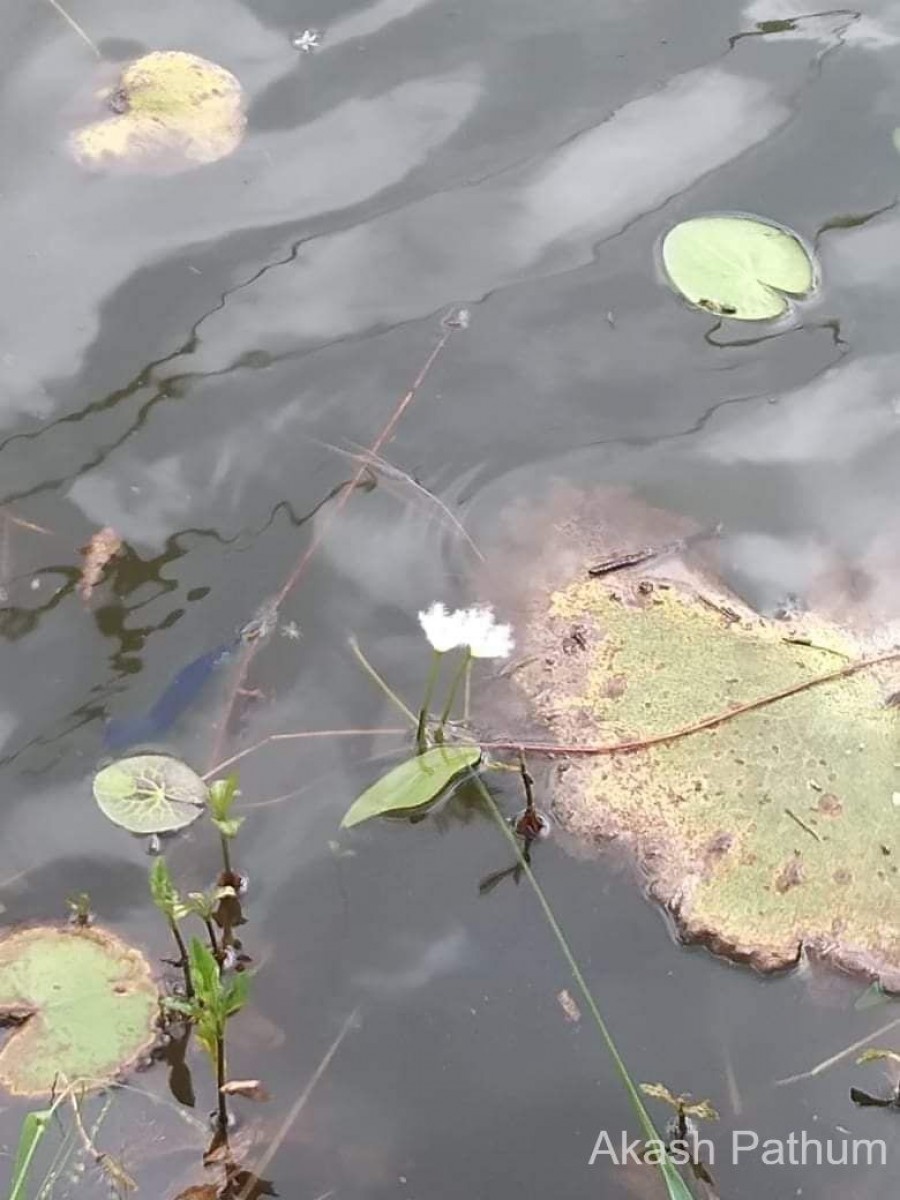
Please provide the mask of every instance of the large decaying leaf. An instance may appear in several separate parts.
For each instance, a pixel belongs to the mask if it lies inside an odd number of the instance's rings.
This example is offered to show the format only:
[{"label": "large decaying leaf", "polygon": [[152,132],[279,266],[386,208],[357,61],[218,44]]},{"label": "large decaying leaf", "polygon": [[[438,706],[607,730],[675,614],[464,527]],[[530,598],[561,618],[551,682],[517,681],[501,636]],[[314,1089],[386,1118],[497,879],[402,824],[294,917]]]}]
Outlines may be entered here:
[{"label": "large decaying leaf", "polygon": [[104,929],[36,927],[17,930],[0,941],[0,1020],[15,1023],[0,1050],[0,1086],[17,1095],[39,1096],[50,1093],[58,1076],[71,1082],[82,1079],[101,1083],[115,1077],[152,1044],[159,997],[147,961],[141,953]]},{"label": "large decaying leaf", "polygon": [[[888,991],[900,989],[900,706],[884,703],[900,686],[900,664],[895,662],[832,681],[726,720],[711,729],[633,752],[564,758],[553,777],[554,816],[562,827],[590,844],[614,841],[633,852],[653,897],[671,909],[685,938],[766,970],[796,964],[804,949],[845,969],[879,979]],[[541,526],[534,510],[522,512],[521,572],[517,559],[504,562],[504,576],[516,579],[520,594],[517,629],[522,658],[510,678],[550,742],[563,745],[611,744],[663,734],[842,667],[848,662],[889,649],[897,638],[866,622],[862,603],[851,610],[812,583],[823,610],[787,620],[761,619],[712,576],[716,541],[593,579],[586,568],[614,552],[673,543],[685,530],[684,521],[608,491],[566,493]],[[502,692],[487,713],[495,729]],[[845,613],[845,625],[825,617],[825,609]],[[535,530],[549,539],[543,552],[534,544]]]},{"label": "large decaying leaf", "polygon": [[688,220],[674,227],[665,237],[662,249],[663,263],[671,283],[691,303],[713,313],[743,320],[760,320],[780,317],[788,308],[787,295],[801,297],[813,290],[815,271],[809,255],[798,237],[786,229],[757,219],[740,216],[708,216]]},{"label": "large decaying leaf", "polygon": [[481,756],[480,748],[469,746],[438,746],[408,760],[390,771],[359,796],[340,822],[343,828],[351,827],[374,817],[406,810],[418,809],[438,798],[460,773],[477,765]]},{"label": "large decaying leaf", "polygon": [[177,759],[164,755],[136,755],[117,761],[98,772],[93,781],[94,796],[102,812],[114,823],[135,834],[146,835],[176,831],[189,825],[199,817],[206,807],[208,792],[206,784],[189,766]]},{"label": "large decaying leaf", "polygon": [[102,168],[120,166],[149,171],[172,171],[213,162],[232,153],[243,137],[246,121],[243,110],[242,89],[237,79],[223,67],[184,51],[153,52],[125,66],[118,85],[107,98],[114,114],[77,130],[70,139],[73,153],[83,165]]}]

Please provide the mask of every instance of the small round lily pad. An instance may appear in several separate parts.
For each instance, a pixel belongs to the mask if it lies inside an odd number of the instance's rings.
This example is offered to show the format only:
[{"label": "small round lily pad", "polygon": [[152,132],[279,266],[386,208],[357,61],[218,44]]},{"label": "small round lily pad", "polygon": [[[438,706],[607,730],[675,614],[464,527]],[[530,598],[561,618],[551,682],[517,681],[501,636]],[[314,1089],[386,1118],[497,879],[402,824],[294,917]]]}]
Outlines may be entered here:
[{"label": "small round lily pad", "polygon": [[193,823],[203,812],[207,804],[208,790],[203,780],[186,764],[171,756],[151,754],[134,756],[117,761],[99,771],[93,780],[93,792],[100,809],[109,820],[135,834],[150,835],[177,831]]},{"label": "small round lily pad", "polygon": [[690,303],[715,314],[739,320],[771,319],[783,315],[789,306],[788,296],[803,297],[814,287],[815,271],[810,256],[797,235],[782,227],[756,218],[740,216],[707,216],[687,220],[674,227],[665,237],[662,248],[663,265],[671,283]]},{"label": "small round lily pad", "polygon": [[183,51],[167,51],[148,54],[127,65],[107,100],[113,115],[77,130],[70,141],[74,155],[84,166],[99,167],[129,166],[135,170],[170,171],[217,161],[233,152],[242,140],[246,124],[240,84],[234,75],[217,64]]},{"label": "small round lily pad", "polygon": [[101,1085],[118,1075],[154,1042],[158,995],[146,957],[110,932],[99,927],[85,928],[35,926],[15,931],[0,941],[0,1021],[14,1025],[0,1050],[0,1086],[16,1095],[37,1096],[50,1092],[58,1078],[89,1081]]}]

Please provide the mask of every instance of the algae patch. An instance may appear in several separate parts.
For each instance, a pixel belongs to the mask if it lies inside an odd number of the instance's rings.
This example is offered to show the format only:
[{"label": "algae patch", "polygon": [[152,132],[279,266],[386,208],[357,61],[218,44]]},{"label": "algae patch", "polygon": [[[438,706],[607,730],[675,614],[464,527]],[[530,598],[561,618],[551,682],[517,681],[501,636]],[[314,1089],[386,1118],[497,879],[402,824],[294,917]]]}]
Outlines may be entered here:
[{"label": "algae patch", "polygon": [[77,130],[71,137],[71,151],[82,165],[95,168],[126,167],[138,170],[167,172],[214,162],[232,153],[241,142],[246,126],[241,85],[234,75],[221,66],[183,51],[153,52],[128,64],[107,100],[114,114]]},{"label": "algae patch", "polygon": [[[555,816],[566,829],[588,840],[616,839],[631,847],[654,897],[672,910],[684,937],[765,970],[790,966],[807,950],[844,969],[876,977],[887,989],[900,992],[900,810],[893,799],[900,791],[900,709],[884,702],[898,682],[896,663],[825,683],[727,720],[713,728],[629,753],[563,758],[554,790]],[[791,624],[760,618],[732,594],[664,576],[662,562],[652,569],[632,568],[601,580],[587,578],[584,566],[528,604],[521,668],[512,675],[535,717],[552,730],[552,741],[566,746],[631,741],[666,733],[830,672],[873,651],[864,639],[829,621],[809,615]]]}]

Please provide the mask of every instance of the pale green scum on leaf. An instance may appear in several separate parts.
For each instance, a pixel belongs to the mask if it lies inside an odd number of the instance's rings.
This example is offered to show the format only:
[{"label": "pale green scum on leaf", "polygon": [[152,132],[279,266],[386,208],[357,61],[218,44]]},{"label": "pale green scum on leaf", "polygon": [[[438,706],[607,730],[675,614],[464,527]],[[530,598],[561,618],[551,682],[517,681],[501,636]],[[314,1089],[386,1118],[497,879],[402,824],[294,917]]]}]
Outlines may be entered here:
[{"label": "pale green scum on leaf", "polygon": [[153,1043],[159,996],[144,955],[112,934],[97,927],[89,929],[38,926],[15,931],[0,941],[0,1020],[15,1024],[0,1050],[0,1086],[17,1095],[39,1096],[51,1092],[56,1079],[87,1080],[99,1084],[112,1079]]},{"label": "pale green scum on leaf", "polygon": [[672,285],[691,303],[712,313],[742,320],[776,319],[788,309],[787,295],[801,297],[809,293],[814,285],[814,266],[800,239],[789,231],[754,218],[734,216],[710,216],[690,219],[674,227],[665,237],[662,249],[664,267]]},{"label": "pale green scum on leaf", "polygon": [[135,834],[144,835],[172,832],[188,826],[200,816],[206,806],[208,792],[206,784],[192,769],[178,759],[163,755],[137,755],[117,761],[98,772],[93,781],[94,796],[102,812],[114,823]]},{"label": "pale green scum on leaf", "polygon": [[243,137],[246,124],[240,83],[229,71],[219,65],[189,53],[178,51],[155,51],[124,66],[118,85],[110,97],[115,114],[77,130],[71,137],[72,150],[81,164],[96,168],[123,166],[138,170],[173,171],[212,162],[231,154]]},{"label": "pale green scum on leaf", "polygon": [[398,765],[365,791],[354,803],[345,815],[341,823],[342,827],[351,827],[371,818],[404,810],[418,809],[436,799],[460,773],[477,765],[481,756],[480,748],[472,746],[437,746]]},{"label": "pale green scum on leaf", "polygon": [[[654,896],[672,910],[684,935],[767,970],[795,964],[804,948],[848,970],[879,978],[890,991],[900,990],[900,814],[893,797],[900,792],[900,709],[883,701],[898,685],[898,663],[827,682],[723,721],[710,729],[633,751],[572,758],[556,790],[555,814],[565,828],[593,842],[614,838],[634,849]],[[579,578],[560,587],[525,631],[525,648],[534,660],[515,675],[559,743],[615,743],[662,735],[841,668],[872,651],[846,631],[810,613],[787,626],[754,615],[735,598],[668,582],[642,581],[640,572],[603,581]],[[574,623],[584,630],[586,647],[576,658],[558,649]]]}]

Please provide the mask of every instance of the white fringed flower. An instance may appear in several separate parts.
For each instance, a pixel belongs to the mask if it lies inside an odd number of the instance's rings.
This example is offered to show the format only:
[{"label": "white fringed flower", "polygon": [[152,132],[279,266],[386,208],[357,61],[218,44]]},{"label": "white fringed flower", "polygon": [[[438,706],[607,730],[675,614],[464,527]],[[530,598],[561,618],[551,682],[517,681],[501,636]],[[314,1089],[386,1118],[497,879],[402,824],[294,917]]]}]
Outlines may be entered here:
[{"label": "white fringed flower", "polygon": [[462,643],[468,646],[471,656],[477,658],[508,658],[515,645],[512,635],[512,627],[508,624],[497,623],[492,608],[488,605],[479,605],[463,611],[462,616],[465,622],[465,631]]},{"label": "white fringed flower", "polygon": [[437,653],[442,654],[467,643],[467,613],[462,610],[448,611],[443,603],[434,603],[430,608],[418,613],[418,619],[427,639]]}]

